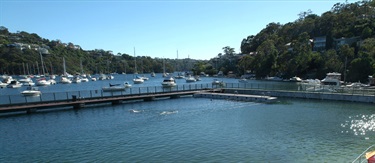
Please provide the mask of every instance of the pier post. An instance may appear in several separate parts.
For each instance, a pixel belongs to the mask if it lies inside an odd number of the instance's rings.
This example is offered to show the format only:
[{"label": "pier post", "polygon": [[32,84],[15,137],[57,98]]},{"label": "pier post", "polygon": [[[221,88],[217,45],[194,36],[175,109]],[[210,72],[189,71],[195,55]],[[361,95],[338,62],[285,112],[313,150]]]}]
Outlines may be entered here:
[{"label": "pier post", "polygon": [[117,105],[122,103],[122,100],[114,100],[116,101],[112,101],[112,105]]},{"label": "pier post", "polygon": [[74,104],[73,105],[73,109],[80,109],[84,107],[85,107],[85,103],[76,103]]},{"label": "pier post", "polygon": [[151,101],[155,100],[155,97],[153,96],[148,97],[144,98],[144,101]]},{"label": "pier post", "polygon": [[30,108],[26,110],[27,115],[28,114],[34,113],[38,110],[34,108]]},{"label": "pier post", "polygon": [[170,98],[173,99],[180,98],[180,96],[178,95],[171,95]]}]

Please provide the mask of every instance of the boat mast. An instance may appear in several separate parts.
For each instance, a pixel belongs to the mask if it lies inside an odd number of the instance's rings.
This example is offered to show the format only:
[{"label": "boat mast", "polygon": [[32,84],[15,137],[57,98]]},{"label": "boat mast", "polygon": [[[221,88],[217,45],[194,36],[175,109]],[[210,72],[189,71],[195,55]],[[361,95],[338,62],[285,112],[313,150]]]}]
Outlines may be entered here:
[{"label": "boat mast", "polygon": [[23,64],[23,74],[26,75],[25,65],[23,61],[22,66]]},{"label": "boat mast", "polygon": [[83,68],[82,63],[82,59],[80,59],[80,65],[81,71],[81,75],[83,75]]},{"label": "boat mast", "polygon": [[163,58],[163,74],[165,74],[165,58]]},{"label": "boat mast", "polygon": [[50,71],[51,69],[51,74],[49,75],[53,75],[53,71],[52,62],[50,62],[50,69],[51,67]]},{"label": "boat mast", "polygon": [[36,66],[38,74],[39,75],[40,75],[39,66],[39,64],[36,60]]},{"label": "boat mast", "polygon": [[27,73],[27,75],[31,75],[30,74],[28,63],[26,63]]},{"label": "boat mast", "polygon": [[43,58],[41,52],[39,52],[40,54],[41,62],[42,68],[42,72],[45,77],[45,72],[44,67]]},{"label": "boat mast", "polygon": [[124,64],[124,72],[126,75],[126,67],[127,63],[125,59]]},{"label": "boat mast", "polygon": [[137,72],[137,68],[136,59],[135,46],[134,49],[134,55],[135,69],[134,74],[138,73]]},{"label": "boat mast", "polygon": [[65,62],[65,58],[63,56],[63,75],[66,76],[67,76]]}]

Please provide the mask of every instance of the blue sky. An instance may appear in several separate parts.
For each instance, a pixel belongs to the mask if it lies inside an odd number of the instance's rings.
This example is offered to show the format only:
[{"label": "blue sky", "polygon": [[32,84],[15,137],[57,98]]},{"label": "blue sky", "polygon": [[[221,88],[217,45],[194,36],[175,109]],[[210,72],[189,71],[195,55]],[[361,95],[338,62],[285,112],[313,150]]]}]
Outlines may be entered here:
[{"label": "blue sky", "polygon": [[240,52],[240,46],[242,39],[250,35],[255,35],[269,23],[274,22],[283,24],[295,21],[299,13],[310,9],[315,14],[319,15],[330,10],[335,3],[345,3],[345,0],[291,0],[287,1],[281,0],[243,0],[233,1],[207,0],[203,1],[197,0],[175,1],[159,0],[138,1],[116,0],[105,1],[99,0],[21,0],[0,0],[0,26],[5,26],[11,32],[23,31],[37,34],[43,38],[54,40],[58,39],[65,43],[71,42],[80,46],[85,50],[101,49],[110,50],[115,54],[122,53],[133,55],[133,48],[135,47],[137,56],[146,56],[162,58],[177,58],[177,49],[179,54],[178,58],[209,59],[216,57],[221,52],[223,47],[228,46],[234,48],[236,52]]}]

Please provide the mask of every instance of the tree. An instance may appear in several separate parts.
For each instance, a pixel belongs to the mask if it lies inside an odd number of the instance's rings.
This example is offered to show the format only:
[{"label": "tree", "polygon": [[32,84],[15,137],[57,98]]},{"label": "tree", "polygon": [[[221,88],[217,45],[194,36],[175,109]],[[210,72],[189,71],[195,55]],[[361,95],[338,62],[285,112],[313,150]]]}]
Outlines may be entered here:
[{"label": "tree", "polygon": [[258,47],[256,57],[255,55],[254,61],[255,65],[254,65],[257,77],[264,77],[268,75],[275,75],[276,74],[275,69],[276,71],[276,60],[278,52],[278,51],[275,46],[273,40],[268,40],[264,42]]},{"label": "tree", "polygon": [[301,12],[298,14],[299,18],[298,20],[300,20],[300,21],[305,19],[308,15],[312,14],[312,11],[309,9],[306,11]]},{"label": "tree", "polygon": [[348,80],[352,82],[354,82],[358,81],[363,82],[363,83],[368,81],[368,76],[373,74],[374,70],[373,72],[372,66],[370,62],[367,58],[355,58],[350,64],[350,69],[348,73]]},{"label": "tree", "polygon": [[234,55],[235,51],[233,50],[235,49],[228,46],[227,46],[222,48],[224,52],[225,55],[230,55],[230,56]]},{"label": "tree", "polygon": [[245,56],[241,58],[238,65],[238,69],[239,69],[241,74],[243,74],[248,70],[252,71],[253,69],[254,71],[253,61],[254,63],[254,57],[249,55],[245,55]]}]

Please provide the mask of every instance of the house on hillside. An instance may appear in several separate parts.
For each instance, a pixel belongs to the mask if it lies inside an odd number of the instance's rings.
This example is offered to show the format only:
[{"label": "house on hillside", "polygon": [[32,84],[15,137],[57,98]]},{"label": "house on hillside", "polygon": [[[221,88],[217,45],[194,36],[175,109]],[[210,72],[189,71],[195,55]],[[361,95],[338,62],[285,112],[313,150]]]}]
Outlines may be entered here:
[{"label": "house on hillside", "polygon": [[358,37],[344,38],[344,37],[337,39],[333,39],[333,44],[336,50],[338,50],[341,46],[346,45],[352,46],[354,43],[356,46],[360,46],[359,45],[361,39],[360,36],[356,36]]},{"label": "house on hillside", "polygon": [[39,47],[38,50],[40,53],[45,54],[49,54],[49,53],[48,49],[43,47]]},{"label": "house on hillside", "polygon": [[313,40],[313,51],[319,51],[317,52],[325,51],[326,47],[326,36],[321,36],[319,37],[315,37]]}]

